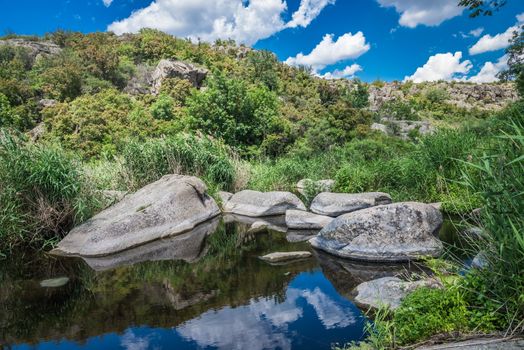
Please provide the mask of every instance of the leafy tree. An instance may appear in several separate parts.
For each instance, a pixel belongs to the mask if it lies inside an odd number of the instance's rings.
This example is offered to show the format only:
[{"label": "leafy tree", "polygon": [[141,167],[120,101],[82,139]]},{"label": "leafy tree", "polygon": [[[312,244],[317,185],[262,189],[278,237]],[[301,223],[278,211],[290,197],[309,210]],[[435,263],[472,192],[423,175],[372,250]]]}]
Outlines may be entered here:
[{"label": "leafy tree", "polygon": [[508,55],[508,69],[500,73],[499,76],[501,79],[506,80],[515,79],[517,84],[517,88],[521,97],[524,97],[524,24],[519,32],[515,32],[511,40],[510,45],[506,50],[506,54]]},{"label": "leafy tree", "polygon": [[276,68],[279,63],[277,58],[272,52],[265,50],[250,51],[247,57],[247,68],[253,83],[262,83],[270,90],[275,92],[278,87],[278,74]]},{"label": "leafy tree", "polygon": [[355,81],[355,86],[347,92],[345,97],[350,104],[355,108],[365,108],[369,106],[369,96],[368,87],[359,80],[357,78]]},{"label": "leafy tree", "polygon": [[194,92],[188,100],[188,112],[197,128],[215,137],[221,138],[228,144],[246,150],[247,146],[260,145],[266,136],[272,132],[277,126],[277,118],[278,102],[275,94],[270,91],[264,86],[249,86],[242,80],[226,78],[222,73],[216,73],[208,81],[209,87],[203,92]]},{"label": "leafy tree", "polygon": [[174,102],[173,98],[165,94],[161,94],[155,102],[151,106],[150,111],[153,118],[161,120],[169,120],[173,119],[174,115]]},{"label": "leafy tree", "polygon": [[498,10],[506,4],[508,0],[460,0],[458,6],[467,7],[470,12],[470,17],[477,17],[481,15],[488,16],[492,16],[493,12]]}]

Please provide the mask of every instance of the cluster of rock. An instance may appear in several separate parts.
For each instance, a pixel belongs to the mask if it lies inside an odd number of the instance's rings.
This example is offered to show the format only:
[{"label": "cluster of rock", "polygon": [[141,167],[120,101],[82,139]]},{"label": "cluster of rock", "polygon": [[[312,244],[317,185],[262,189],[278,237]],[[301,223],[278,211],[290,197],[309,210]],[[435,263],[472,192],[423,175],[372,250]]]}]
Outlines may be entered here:
[{"label": "cluster of rock", "polygon": [[149,94],[158,95],[162,86],[163,81],[168,78],[176,78],[189,81],[195,88],[200,88],[208,73],[208,70],[183,61],[167,59],[162,59],[157,66],[153,67],[142,64],[137,66],[136,71],[129,81],[124,89],[125,92],[134,95]]},{"label": "cluster of rock", "polygon": [[397,136],[405,140],[409,139],[412,132],[417,132],[415,133],[421,136],[435,133],[436,129],[430,122],[426,120],[422,121],[400,120],[395,120],[391,118],[382,118],[379,123],[373,123],[370,129],[379,131],[387,135],[393,136]]},{"label": "cluster of rock", "polygon": [[25,49],[28,53],[30,57],[33,61],[39,57],[59,54],[62,50],[59,46],[50,41],[36,41],[27,39],[17,38],[12,39],[0,40],[0,46],[4,46],[17,47]]},{"label": "cluster of rock", "polygon": [[477,84],[458,82],[439,82],[419,84],[412,84],[408,86],[400,82],[393,82],[389,83],[385,83],[380,86],[369,85],[369,96],[370,108],[373,110],[379,110],[384,103],[394,100],[406,100],[411,96],[423,93],[429,89],[443,89],[448,95],[447,102],[456,106],[468,109],[477,108],[481,110],[498,110],[502,108],[512,101],[515,101],[518,97],[517,91],[512,83],[503,83]]}]

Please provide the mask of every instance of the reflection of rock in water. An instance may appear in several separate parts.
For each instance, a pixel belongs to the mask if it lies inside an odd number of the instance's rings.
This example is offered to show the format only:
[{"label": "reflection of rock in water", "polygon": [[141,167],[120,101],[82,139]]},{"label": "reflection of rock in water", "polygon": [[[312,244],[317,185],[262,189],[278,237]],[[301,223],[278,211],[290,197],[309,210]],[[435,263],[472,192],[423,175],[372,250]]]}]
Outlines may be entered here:
[{"label": "reflection of rock in water", "polygon": [[250,217],[234,214],[225,214],[223,217],[225,223],[229,223],[234,222],[238,224],[238,233],[242,233],[250,228],[253,223],[258,222],[266,224],[270,230],[281,232],[286,232],[287,228],[284,215],[263,217]]},{"label": "reflection of rock in water", "polygon": [[352,297],[354,289],[361,283],[384,277],[389,277],[405,275],[415,273],[430,272],[422,268],[420,264],[412,263],[398,263],[394,264],[376,263],[369,263],[339,258],[333,256],[319,251],[315,251],[319,263],[324,274],[332,283],[339,293],[347,297]]},{"label": "reflection of rock in water", "polygon": [[310,239],[316,236],[320,230],[288,230],[286,237],[287,241],[291,243],[308,241]]},{"label": "reflection of rock in water", "polygon": [[204,244],[206,237],[216,231],[220,220],[218,217],[197,226],[189,232],[170,238],[159,240],[128,250],[113,255],[95,258],[82,258],[92,269],[98,271],[109,270],[117,267],[131,265],[146,261],[175,260],[184,260],[188,262],[193,262],[197,260],[205,254]]}]

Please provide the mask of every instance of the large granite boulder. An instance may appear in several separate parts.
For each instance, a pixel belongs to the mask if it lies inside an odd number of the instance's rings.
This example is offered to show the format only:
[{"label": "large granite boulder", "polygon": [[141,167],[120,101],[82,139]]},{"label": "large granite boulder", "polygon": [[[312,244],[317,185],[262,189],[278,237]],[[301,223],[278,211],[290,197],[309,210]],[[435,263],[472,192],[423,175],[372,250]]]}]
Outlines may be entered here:
[{"label": "large granite boulder", "polygon": [[431,288],[438,288],[442,286],[436,279],[430,279],[415,281],[404,281],[396,277],[384,277],[372,281],[364,282],[357,286],[354,292],[356,294],[354,299],[357,305],[367,309],[372,308],[377,309],[383,306],[389,307],[391,309],[395,309],[399,307],[403,299],[409,294],[418,288],[422,287]]},{"label": "large granite boulder", "polygon": [[206,69],[200,68],[186,62],[163,59],[159,63],[151,76],[152,88],[151,90],[154,95],[158,94],[162,85],[163,80],[167,78],[178,78],[187,80],[195,87],[199,88],[209,72]]},{"label": "large granite boulder", "polygon": [[330,223],[333,219],[332,217],[320,215],[300,210],[295,210],[287,210],[285,219],[287,227],[291,229],[308,230],[317,229],[321,229]]},{"label": "large granite boulder", "polygon": [[96,271],[103,271],[113,269],[124,266],[129,266],[147,261],[182,260],[191,263],[196,262],[207,253],[206,244],[206,237],[214,233],[218,228],[220,221],[220,217],[216,217],[198,225],[191,230],[169,238],[157,240],[120,252],[106,256],[98,257],[82,257],[89,267]]},{"label": "large granite boulder", "polygon": [[390,195],[386,193],[378,192],[373,192],[353,194],[341,193],[334,193],[322,192],[315,197],[311,203],[310,210],[314,213],[334,217],[340,216],[340,215],[362,209],[379,205],[388,204],[392,202]]},{"label": "large granite boulder", "polygon": [[197,225],[214,217],[220,213],[218,206],[212,198],[206,194],[206,185],[199,179],[195,177],[178,175],[167,175],[159,180],[146,186],[135,193],[126,196],[118,203],[106,209],[71,231],[57,246],[53,253],[63,255],[78,255],[86,257],[107,255],[126,250],[158,239],[172,237],[193,229]]},{"label": "large granite boulder", "polygon": [[404,202],[378,206],[361,210],[343,215],[335,219],[328,225],[315,237],[309,241],[314,247],[341,257],[369,261],[407,261],[423,257],[440,255],[443,249],[442,242],[436,237],[443,221],[442,214],[431,205],[413,202]]},{"label": "large granite boulder", "polygon": [[278,191],[272,192],[261,192],[250,190],[244,190],[233,195],[224,206],[224,212],[251,217],[257,217],[279,215],[283,215],[289,209],[307,210],[305,206],[297,196],[289,192],[282,192]]}]

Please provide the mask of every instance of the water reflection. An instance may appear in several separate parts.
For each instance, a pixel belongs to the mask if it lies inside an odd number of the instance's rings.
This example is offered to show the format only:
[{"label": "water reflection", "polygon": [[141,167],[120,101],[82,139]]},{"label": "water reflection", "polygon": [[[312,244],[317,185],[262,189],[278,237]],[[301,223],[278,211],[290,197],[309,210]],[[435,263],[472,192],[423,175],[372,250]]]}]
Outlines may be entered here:
[{"label": "water reflection", "polygon": [[[245,232],[245,225],[213,222],[173,241],[159,241],[115,256],[92,259],[58,259],[41,255],[34,260],[12,261],[0,271],[0,347],[27,349],[158,349],[233,348],[330,349],[331,343],[357,340],[362,337],[364,319],[360,311],[347,299],[340,295],[323,273],[315,259],[309,259],[286,265],[272,266],[259,260],[258,256],[277,251],[310,249],[308,242],[288,243],[285,233],[276,232],[258,233],[248,242],[240,238]],[[70,282],[60,288],[40,288],[40,281],[60,276],[69,276]]]}]

